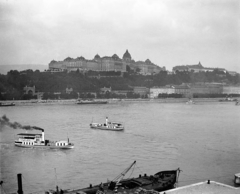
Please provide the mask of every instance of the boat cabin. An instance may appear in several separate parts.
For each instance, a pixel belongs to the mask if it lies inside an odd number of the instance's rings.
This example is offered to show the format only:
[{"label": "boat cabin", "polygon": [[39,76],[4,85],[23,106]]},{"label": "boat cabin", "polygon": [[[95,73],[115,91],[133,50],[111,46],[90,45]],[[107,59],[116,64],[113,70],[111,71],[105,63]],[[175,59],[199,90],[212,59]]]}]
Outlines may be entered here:
[{"label": "boat cabin", "polygon": [[67,141],[57,141],[56,143],[55,141],[55,146],[62,146],[73,145]]},{"label": "boat cabin", "polygon": [[74,147],[74,144],[69,142],[69,138],[66,142],[66,140],[54,141],[45,140],[44,134],[44,130],[40,128],[36,127],[32,127],[35,129],[42,130],[42,133],[40,134],[26,133],[22,133],[18,134],[18,138],[19,139],[15,140],[15,145],[21,147],[36,147],[43,148],[60,149],[69,149]]},{"label": "boat cabin", "polygon": [[42,135],[43,134],[31,134],[25,133],[16,134],[18,135],[19,140],[23,140],[28,141],[26,140],[32,141],[30,140],[37,141],[42,141],[43,140]]},{"label": "boat cabin", "polygon": [[25,133],[22,133],[18,134],[18,140],[15,141],[15,143],[20,143],[24,145],[44,145],[45,143],[44,139],[44,135],[43,134],[39,134]]}]

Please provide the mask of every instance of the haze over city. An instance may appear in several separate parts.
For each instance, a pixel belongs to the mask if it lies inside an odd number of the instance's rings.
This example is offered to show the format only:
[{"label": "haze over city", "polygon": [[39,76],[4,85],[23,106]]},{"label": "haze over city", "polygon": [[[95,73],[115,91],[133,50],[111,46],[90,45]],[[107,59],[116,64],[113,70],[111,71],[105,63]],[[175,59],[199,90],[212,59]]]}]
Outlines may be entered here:
[{"label": "haze over city", "polygon": [[102,57],[117,54],[121,59],[127,48],[135,61],[149,59],[160,67],[165,66],[167,70],[172,70],[172,67],[179,65],[189,65],[196,64],[200,61],[204,67],[217,67],[239,72],[240,52],[240,20],[239,16],[240,4],[239,0],[199,0],[197,1],[187,0],[98,0],[0,0],[0,43],[1,47],[0,54],[0,65],[23,64],[40,64],[47,65],[52,60],[61,61],[68,57],[76,58],[83,55],[86,59],[93,59],[97,53]]}]

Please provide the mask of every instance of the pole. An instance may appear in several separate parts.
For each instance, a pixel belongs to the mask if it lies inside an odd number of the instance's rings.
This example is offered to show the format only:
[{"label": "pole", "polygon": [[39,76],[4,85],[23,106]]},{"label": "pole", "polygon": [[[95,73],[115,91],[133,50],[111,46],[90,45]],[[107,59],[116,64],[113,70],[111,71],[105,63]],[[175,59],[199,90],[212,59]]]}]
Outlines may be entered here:
[{"label": "pole", "polygon": [[22,185],[22,175],[21,174],[17,174],[18,182],[18,189],[17,193],[19,194],[23,194]]}]

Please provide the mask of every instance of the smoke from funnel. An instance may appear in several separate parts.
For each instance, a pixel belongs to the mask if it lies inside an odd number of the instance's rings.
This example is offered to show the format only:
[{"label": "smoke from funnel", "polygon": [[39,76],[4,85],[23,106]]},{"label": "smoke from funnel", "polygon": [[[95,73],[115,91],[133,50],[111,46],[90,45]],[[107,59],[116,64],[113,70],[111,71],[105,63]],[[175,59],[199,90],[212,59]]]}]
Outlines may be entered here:
[{"label": "smoke from funnel", "polygon": [[21,125],[20,123],[16,122],[10,122],[10,120],[5,116],[7,115],[5,115],[1,117],[0,120],[0,129],[2,129],[2,127],[7,126],[13,129],[20,129],[31,130],[36,129],[34,130],[39,130],[44,131],[44,130],[40,128],[35,126],[25,125]]}]

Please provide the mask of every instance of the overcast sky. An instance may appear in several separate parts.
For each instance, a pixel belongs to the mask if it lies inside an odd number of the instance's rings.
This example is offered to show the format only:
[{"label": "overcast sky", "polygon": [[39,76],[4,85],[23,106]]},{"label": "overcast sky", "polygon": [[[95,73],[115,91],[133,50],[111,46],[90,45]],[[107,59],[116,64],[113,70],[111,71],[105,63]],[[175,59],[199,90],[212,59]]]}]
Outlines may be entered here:
[{"label": "overcast sky", "polygon": [[187,65],[196,64],[200,61],[204,67],[215,67],[224,68],[228,70],[240,72],[240,0],[0,0],[0,64],[40,64],[47,65],[53,59],[59,61],[63,60],[68,57],[75,58],[79,56],[83,56],[87,59],[93,59],[96,54],[103,56],[111,56],[116,53],[121,59],[127,48],[135,61],[149,59],[160,67],[164,66],[169,70],[178,65]]}]

